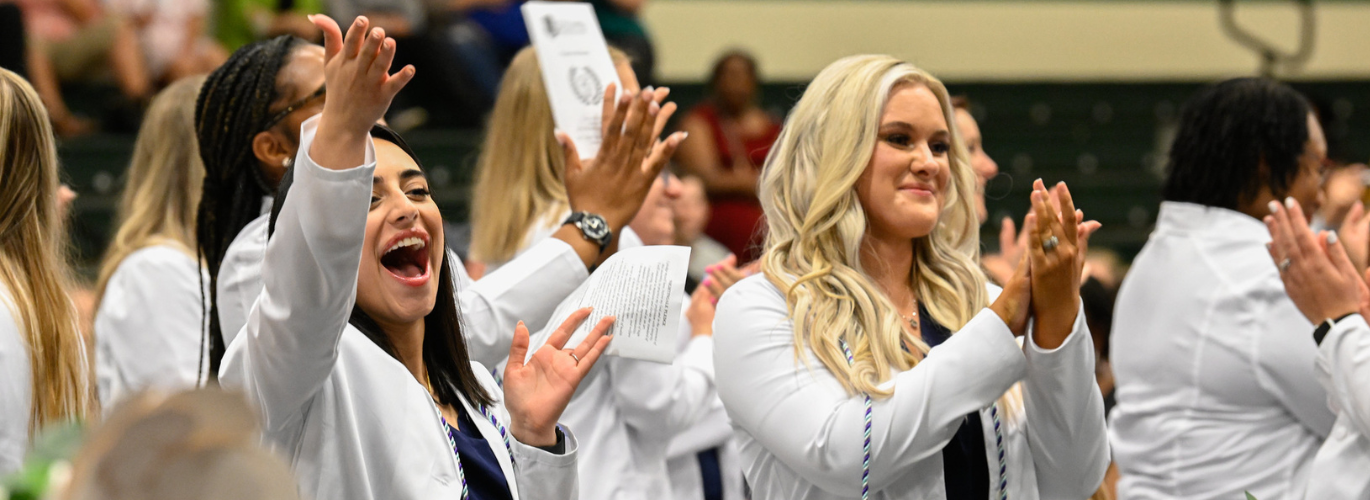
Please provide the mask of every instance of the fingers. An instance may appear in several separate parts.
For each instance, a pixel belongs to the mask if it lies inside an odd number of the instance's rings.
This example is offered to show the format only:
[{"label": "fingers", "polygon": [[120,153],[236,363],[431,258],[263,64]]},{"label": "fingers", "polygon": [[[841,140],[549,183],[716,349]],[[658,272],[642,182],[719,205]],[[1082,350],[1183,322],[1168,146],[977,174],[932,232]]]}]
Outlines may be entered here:
[{"label": "fingers", "polygon": [[335,20],[328,16],[319,14],[321,15],[312,15],[307,18],[322,31],[325,44],[325,62],[329,61],[343,49],[343,38],[341,29]]},{"label": "fingers", "polygon": [[580,362],[576,365],[582,377],[584,377],[597,361],[613,339],[613,335],[607,335],[598,339],[593,346],[584,357],[580,357]]},{"label": "fingers", "polygon": [[1325,240],[1328,248],[1327,255],[1338,272],[1344,276],[1353,279],[1358,279],[1360,273],[1358,272],[1354,263],[1353,264],[1343,245],[1338,243],[1336,232],[1328,232]]},{"label": "fingers", "polygon": [[558,143],[562,146],[565,162],[566,173],[579,172],[583,167],[580,161],[580,157],[573,141],[569,135],[564,132],[558,131],[554,133]]},{"label": "fingers", "polygon": [[612,316],[606,316],[600,320],[592,330],[590,334],[573,349],[573,353],[577,360],[586,361],[589,353],[602,337],[606,336],[609,330],[615,322],[616,318]]},{"label": "fingers", "polygon": [[593,308],[587,307],[574,311],[549,337],[546,344],[554,349],[560,350],[579,327],[584,320],[589,316]]},{"label": "fingers", "polygon": [[358,59],[363,68],[370,68],[371,65],[379,55],[380,48],[386,37],[382,28],[373,28],[369,30],[358,55]]},{"label": "fingers", "polygon": [[343,41],[343,46],[342,55],[347,58],[356,58],[361,49],[369,24],[369,20],[364,16],[357,17],[349,28]]},{"label": "fingers", "polygon": [[1058,236],[1058,240],[1065,238],[1065,233],[1055,207],[1049,204],[1049,193],[1044,190],[1039,190],[1037,196],[1041,203],[1041,207],[1037,217],[1046,223],[1041,225],[1047,228],[1043,231],[1044,237],[1054,236]]},{"label": "fingers", "polygon": [[673,102],[669,102],[660,106],[662,108],[656,117],[655,124],[651,137],[656,138],[660,137],[662,133],[665,129],[670,119],[679,107]]},{"label": "fingers", "polygon": [[1287,221],[1287,213],[1278,202],[1271,201],[1269,205],[1272,214],[1264,219],[1272,237],[1272,256],[1278,265],[1286,258],[1291,258],[1299,252],[1295,243]]},{"label": "fingers", "polygon": [[1041,229],[1043,226],[1036,212],[1036,208],[1038,203],[1034,196],[1034,211],[1026,216],[1024,231],[1027,235],[1028,241],[1025,256],[1031,256],[1032,260],[1036,260],[1040,257],[1044,257],[1044,253],[1042,249],[1042,233]]},{"label": "fingers", "polygon": [[1290,198],[1286,198],[1286,207],[1288,208],[1287,221],[1292,230],[1292,234],[1301,256],[1318,251],[1318,247],[1315,236],[1309,227],[1306,219],[1298,202]]},{"label": "fingers", "polygon": [[609,128],[609,121],[613,116],[618,102],[617,97],[617,85],[612,82],[606,86],[601,103],[602,108],[601,113],[601,129],[602,136],[607,136]]},{"label": "fingers", "polygon": [[620,143],[619,148],[630,147],[627,151],[627,164],[639,169],[650,150],[653,139],[650,135],[654,122],[655,113],[659,113],[659,105],[651,101],[651,92],[644,90],[635,101],[629,113],[623,134],[627,143]]},{"label": "fingers", "polygon": [[[634,101],[631,95],[624,92],[619,96],[602,133],[602,140],[599,156],[604,157],[610,152],[615,151],[619,144],[623,127],[628,114]],[[606,99],[610,99],[613,95],[614,84],[610,84],[606,91]]]},{"label": "fingers", "polygon": [[386,38],[381,41],[376,58],[371,62],[368,69],[372,74],[377,76],[388,75],[390,67],[393,61],[396,50],[396,41],[392,38]]},{"label": "fingers", "polygon": [[392,97],[405,87],[413,78],[416,73],[416,68],[412,65],[407,65],[395,74],[389,76],[389,79],[383,84],[383,88],[387,95]]},{"label": "fingers", "polygon": [[647,171],[643,173],[652,178],[660,174],[661,170],[666,166],[675,153],[679,146],[688,136],[688,132],[675,132],[665,140],[657,143],[653,149],[651,154],[647,159]]},{"label": "fingers", "polygon": [[1077,241],[1077,232],[1078,216],[1083,215],[1075,207],[1070,193],[1068,187],[1064,182],[1059,182],[1055,189],[1060,202],[1061,223],[1063,227],[1065,236],[1070,243],[1075,244]]},{"label": "fingers", "polygon": [[523,321],[519,321],[517,325],[505,371],[515,371],[521,368],[524,364],[529,346],[530,342],[530,335]]}]

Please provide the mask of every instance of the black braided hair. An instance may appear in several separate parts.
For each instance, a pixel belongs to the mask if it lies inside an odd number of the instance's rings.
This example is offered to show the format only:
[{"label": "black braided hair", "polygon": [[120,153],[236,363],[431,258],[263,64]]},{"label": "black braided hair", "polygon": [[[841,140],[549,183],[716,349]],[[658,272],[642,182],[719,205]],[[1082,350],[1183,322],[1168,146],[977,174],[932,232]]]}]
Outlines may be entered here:
[{"label": "black braided hair", "polygon": [[217,280],[224,256],[231,242],[246,225],[262,214],[263,197],[276,191],[261,170],[252,148],[253,137],[263,130],[270,116],[270,106],[281,96],[276,87],[277,76],[295,47],[306,42],[287,34],[275,38],[250,44],[235,51],[225,63],[209,75],[198,96],[195,115],[196,131],[206,174],[197,218],[197,246],[209,275],[208,287],[202,287],[209,295],[206,339],[209,343],[209,378],[215,378],[226,349],[218,317]]}]

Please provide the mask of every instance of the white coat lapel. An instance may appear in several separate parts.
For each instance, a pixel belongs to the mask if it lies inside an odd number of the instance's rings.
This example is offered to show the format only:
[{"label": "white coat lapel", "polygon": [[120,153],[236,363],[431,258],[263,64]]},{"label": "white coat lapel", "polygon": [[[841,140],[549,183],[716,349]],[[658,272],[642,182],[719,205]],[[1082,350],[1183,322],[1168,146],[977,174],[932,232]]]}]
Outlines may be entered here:
[{"label": "white coat lapel", "polygon": [[458,396],[467,414],[474,423],[494,453],[508,486],[513,500],[520,500],[510,452],[498,430],[489,420],[486,416],[472,406],[465,397]]}]

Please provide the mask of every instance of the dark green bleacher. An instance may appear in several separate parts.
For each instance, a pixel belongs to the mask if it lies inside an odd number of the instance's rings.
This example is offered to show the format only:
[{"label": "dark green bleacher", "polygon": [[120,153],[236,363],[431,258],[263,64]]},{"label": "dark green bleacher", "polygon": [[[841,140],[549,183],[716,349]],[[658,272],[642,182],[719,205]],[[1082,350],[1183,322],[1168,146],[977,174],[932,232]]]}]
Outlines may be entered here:
[{"label": "dark green bleacher", "polygon": [[[1027,193],[1032,180],[1040,177],[1050,182],[1065,180],[1071,185],[1079,206],[1106,226],[1095,238],[1095,245],[1114,248],[1128,258],[1139,250],[1151,228],[1159,201],[1160,171],[1167,134],[1172,133],[1181,104],[1199,85],[1188,83],[1037,83],[1025,84],[971,83],[951,85],[952,92],[970,96],[986,139],[987,151],[998,161],[1002,174],[990,183],[988,204],[994,221],[1007,214],[1020,220],[1027,207]],[[111,231],[111,221],[123,170],[132,151],[132,136],[99,136],[63,142],[59,147],[69,181],[81,194],[74,207],[73,234],[82,268],[89,273]],[[465,219],[479,132],[422,130],[405,135],[430,172],[437,200],[448,219]],[[1320,82],[1295,85],[1327,109],[1332,118],[1328,133],[1335,156],[1358,161],[1370,160],[1370,82]],[[802,84],[770,84],[763,90],[763,106],[782,115],[802,93]],[[685,107],[699,100],[704,91],[700,85],[673,85],[673,99]],[[997,222],[981,233],[987,248],[997,247]]]}]

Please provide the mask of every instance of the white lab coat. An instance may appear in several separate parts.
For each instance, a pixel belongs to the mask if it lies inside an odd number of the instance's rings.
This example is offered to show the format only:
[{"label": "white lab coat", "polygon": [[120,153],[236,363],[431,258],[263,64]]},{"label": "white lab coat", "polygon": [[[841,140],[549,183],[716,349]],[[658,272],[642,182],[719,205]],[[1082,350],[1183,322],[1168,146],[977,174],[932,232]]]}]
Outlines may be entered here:
[{"label": "white lab coat", "polygon": [[[589,277],[584,263],[570,245],[558,239],[547,238],[497,270],[492,270],[475,282],[466,274],[462,261],[454,252],[447,252],[453,273],[455,297],[462,320],[468,353],[471,359],[491,367],[502,365],[507,358],[517,321],[523,321],[532,333],[543,328],[557,305]],[[260,267],[268,238],[269,204],[268,212],[245,227],[230,245],[222,264],[218,284],[219,319],[227,343],[245,324],[246,314],[262,289]]]},{"label": "white lab coat", "polygon": [[22,466],[29,442],[29,427],[32,410],[32,376],[28,344],[21,331],[14,303],[5,283],[0,280],[0,478],[16,471]]},{"label": "white lab coat", "polygon": [[1117,488],[1120,499],[1241,499],[1247,490],[1260,499],[1294,498],[1304,489],[1308,465],[1335,418],[1326,405],[1326,393],[1314,377],[1316,346],[1307,339],[1313,328],[1289,299],[1265,245],[1271,238],[1263,222],[1239,212],[1189,203],[1166,202],[1161,205],[1157,225],[1120,287],[1115,312],[1111,358],[1116,384],[1117,403],[1110,416],[1112,446],[1121,477]]},{"label": "white lab coat", "polygon": [[204,348],[202,322],[204,311],[200,285],[209,281],[190,251],[179,245],[166,243],[145,247],[127,254],[108,281],[95,318],[96,362],[97,387],[102,405],[107,410],[126,397],[147,389],[174,391],[196,387],[200,379]]},{"label": "white lab coat", "polygon": [[[339,172],[318,167],[307,155],[318,124],[317,116],[303,124],[292,192],[278,218],[277,231],[265,251],[262,294],[249,313],[246,328],[230,344],[220,372],[221,384],[244,392],[261,413],[266,439],[289,459],[303,492],[315,499],[411,499],[460,498],[456,459],[429,393],[400,363],[347,323],[355,300],[359,261],[364,237],[374,163],[374,149],[368,143],[366,165]],[[570,499],[576,497],[576,441],[566,430],[566,453],[558,456],[513,440],[511,457],[498,431],[463,399],[462,403],[498,459],[515,499]],[[502,392],[479,362],[471,363],[480,383],[497,399],[491,411],[507,426],[510,418],[502,403]]]},{"label": "white lab coat", "polygon": [[[711,390],[706,413],[698,422],[676,435],[671,441],[667,451],[667,466],[670,476],[673,498],[677,500],[700,500],[704,498],[703,480],[698,453],[711,449],[717,448],[723,499],[728,500],[740,500],[744,498],[742,471],[739,464],[739,451],[733,439],[732,425],[716,392]],[[689,309],[690,299],[688,295],[684,300],[678,346],[678,355],[686,354],[694,337],[691,325],[683,312]]]},{"label": "white lab coat", "polygon": [[[1360,314],[1355,314],[1337,323],[1326,336],[1318,349],[1317,374],[1320,382],[1327,391],[1330,405],[1337,416],[1333,429],[1318,451],[1312,464],[1305,498],[1309,500],[1362,500],[1370,498],[1370,437],[1370,380],[1370,335],[1370,326]],[[1313,344],[1311,335],[1300,339]]]},{"label": "white lab coat", "polygon": [[[581,442],[580,461],[580,496],[587,499],[604,500],[666,499],[672,494],[666,463],[667,447],[676,435],[703,418],[713,397],[712,337],[699,337],[691,340],[672,365],[607,355],[600,359],[582,382],[562,416],[561,422],[575,430]],[[535,245],[549,238],[560,226],[543,227],[535,224],[524,244]],[[626,226],[618,237],[620,249],[642,246],[642,241]],[[544,220],[564,220],[568,212]]]},{"label": "white lab coat", "polygon": [[[1031,341],[1021,348],[1006,324],[987,307],[911,370],[892,374],[893,396],[873,401],[869,486],[871,499],[946,499],[942,453],[968,413],[980,411],[990,472],[991,498],[1000,498],[996,440],[989,408],[997,405],[1004,432],[1009,499],[1085,499],[1101,484],[1109,459],[1101,397],[1094,380],[1094,351],[1083,313],[1078,315],[1072,332],[1058,349],[1044,350]],[[848,393],[807,347],[801,360],[796,358],[793,325],[783,293],[762,274],[742,279],[721,296],[715,322],[715,363],[719,395],[733,420],[744,470],[755,500],[819,500],[860,498],[862,486],[864,397]],[[1023,402],[1006,409],[998,400],[1021,380]],[[998,296],[998,288],[990,286],[991,297]]]}]

